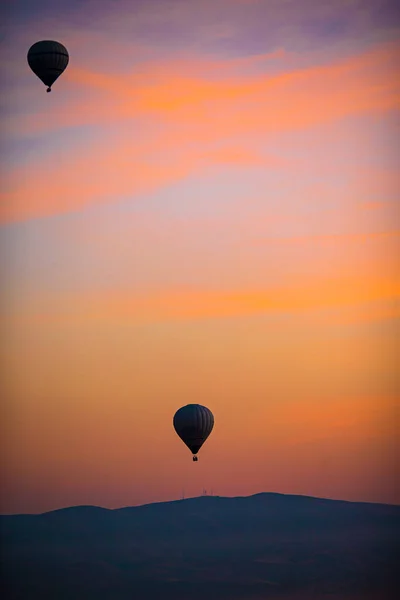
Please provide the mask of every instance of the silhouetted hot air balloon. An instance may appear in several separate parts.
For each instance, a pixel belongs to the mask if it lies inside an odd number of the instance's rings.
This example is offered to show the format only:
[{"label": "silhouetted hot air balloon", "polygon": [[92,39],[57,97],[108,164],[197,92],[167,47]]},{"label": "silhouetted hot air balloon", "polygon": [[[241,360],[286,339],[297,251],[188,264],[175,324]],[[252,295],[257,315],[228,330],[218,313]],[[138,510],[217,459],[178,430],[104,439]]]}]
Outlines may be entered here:
[{"label": "silhouetted hot air balloon", "polygon": [[173,420],[173,424],[176,432],[193,454],[193,461],[198,461],[197,455],[195,456],[210,434],[214,425],[214,417],[212,413],[207,407],[197,404],[188,404],[177,411],[174,416]]},{"label": "silhouetted hot air balloon", "polygon": [[28,52],[27,58],[29,66],[37,76],[47,87],[47,92],[50,92],[53,84],[66,68],[69,61],[69,57],[67,49],[60,43],[55,41],[43,40],[32,45]]}]

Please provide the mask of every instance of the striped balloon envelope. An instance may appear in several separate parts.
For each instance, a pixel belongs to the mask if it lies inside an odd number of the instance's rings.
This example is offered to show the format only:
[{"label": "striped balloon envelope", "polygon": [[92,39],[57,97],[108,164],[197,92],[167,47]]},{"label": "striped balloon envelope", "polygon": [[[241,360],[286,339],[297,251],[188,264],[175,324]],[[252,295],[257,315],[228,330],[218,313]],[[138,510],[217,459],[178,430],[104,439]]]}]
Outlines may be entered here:
[{"label": "striped balloon envelope", "polygon": [[214,417],[212,413],[207,407],[197,404],[189,404],[179,409],[175,414],[173,420],[174,427],[177,434],[193,454],[193,461],[197,461],[197,453],[211,433],[214,425]]},{"label": "striped balloon envelope", "polygon": [[69,62],[69,55],[67,49],[59,42],[48,40],[43,40],[32,45],[28,52],[27,58],[29,66],[35,74],[47,87],[47,92],[51,92],[51,87],[58,78],[65,70]]}]

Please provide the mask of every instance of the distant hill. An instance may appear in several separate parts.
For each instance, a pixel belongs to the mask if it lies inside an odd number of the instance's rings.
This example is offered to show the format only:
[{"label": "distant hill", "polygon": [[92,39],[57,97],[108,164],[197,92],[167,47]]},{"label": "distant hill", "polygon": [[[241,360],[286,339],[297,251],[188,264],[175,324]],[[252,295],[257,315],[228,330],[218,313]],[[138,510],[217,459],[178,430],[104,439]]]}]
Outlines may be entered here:
[{"label": "distant hill", "polygon": [[0,516],[3,599],[97,600],[310,600],[314,599],[337,600],[385,599],[398,597],[398,575],[400,507],[396,506],[328,500],[308,497],[266,493],[247,497],[202,497],[114,510],[88,506],[78,506],[37,515]]}]

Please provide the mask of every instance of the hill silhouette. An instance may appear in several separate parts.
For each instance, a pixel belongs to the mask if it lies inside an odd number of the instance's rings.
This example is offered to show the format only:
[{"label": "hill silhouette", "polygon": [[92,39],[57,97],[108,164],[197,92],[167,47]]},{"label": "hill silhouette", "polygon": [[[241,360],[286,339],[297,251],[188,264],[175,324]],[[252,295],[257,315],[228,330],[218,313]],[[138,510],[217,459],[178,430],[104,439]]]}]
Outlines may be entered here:
[{"label": "hill silhouette", "polygon": [[3,598],[12,599],[131,600],[200,600],[262,600],[303,600],[317,598],[350,600],[395,598],[398,582],[396,573],[399,548],[400,506],[349,502],[279,494],[264,493],[246,497],[202,497],[112,510],[91,506],[78,506],[36,515],[17,515],[1,516]]}]

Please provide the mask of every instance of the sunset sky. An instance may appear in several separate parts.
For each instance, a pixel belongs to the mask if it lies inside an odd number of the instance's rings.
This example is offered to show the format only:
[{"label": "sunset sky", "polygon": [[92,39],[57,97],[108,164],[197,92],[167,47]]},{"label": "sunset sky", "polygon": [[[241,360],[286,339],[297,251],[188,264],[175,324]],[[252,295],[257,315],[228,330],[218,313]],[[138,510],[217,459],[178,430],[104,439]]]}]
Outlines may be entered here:
[{"label": "sunset sky", "polygon": [[[2,461],[1,513],[38,512],[78,504],[118,507],[198,495],[205,488],[219,495],[247,495],[265,490],[355,500],[400,503],[397,479],[400,379],[396,355],[400,350],[399,100],[400,18],[396,0],[36,0],[2,3],[0,221]],[[215,428],[195,462],[171,425],[178,407],[193,402],[207,405],[215,415]],[[69,48],[70,64],[49,95],[25,59],[30,45],[41,39],[55,39]]]}]

